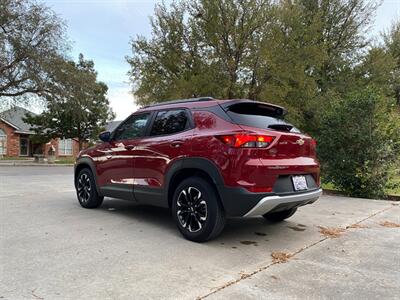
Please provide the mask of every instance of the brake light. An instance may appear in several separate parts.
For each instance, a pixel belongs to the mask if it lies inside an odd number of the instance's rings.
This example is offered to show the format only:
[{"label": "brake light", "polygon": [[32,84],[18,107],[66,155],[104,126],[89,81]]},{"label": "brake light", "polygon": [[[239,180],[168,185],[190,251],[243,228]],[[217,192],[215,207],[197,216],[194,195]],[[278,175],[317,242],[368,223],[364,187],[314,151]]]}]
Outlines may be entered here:
[{"label": "brake light", "polygon": [[261,135],[259,135],[237,134],[235,135],[230,135],[218,136],[217,138],[225,144],[232,147],[239,148],[264,148],[270,145],[274,139],[275,138],[273,136]]},{"label": "brake light", "polygon": [[312,139],[310,145],[310,156],[312,157],[316,157],[316,151],[317,141],[314,139]]}]

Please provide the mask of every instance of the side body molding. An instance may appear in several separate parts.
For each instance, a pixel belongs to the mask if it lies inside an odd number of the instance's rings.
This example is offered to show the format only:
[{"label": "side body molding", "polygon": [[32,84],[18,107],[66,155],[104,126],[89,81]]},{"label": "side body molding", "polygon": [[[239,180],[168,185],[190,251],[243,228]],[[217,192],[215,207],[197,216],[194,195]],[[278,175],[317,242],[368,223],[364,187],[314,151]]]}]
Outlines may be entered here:
[{"label": "side body molding", "polygon": [[[149,188],[145,189],[137,187],[134,188],[136,195],[141,197],[139,203],[169,208],[170,204],[169,201],[174,191],[170,190],[172,181],[186,170],[199,170],[208,175],[213,182],[216,188],[223,206],[228,216],[240,216],[245,214],[250,208],[256,204],[255,202],[251,201],[243,208],[238,205],[237,196],[238,189],[242,191],[242,188],[229,188],[224,185],[223,178],[217,166],[213,162],[208,159],[200,157],[187,157],[185,158],[181,158],[173,162],[165,175],[164,185],[161,189]],[[80,157],[75,164],[75,178],[83,165],[89,167],[94,175],[96,183],[96,189],[99,195],[122,199],[131,200],[123,194],[109,191],[107,192],[98,186],[96,167],[95,164],[90,157]],[[181,180],[186,178],[180,178]]]}]

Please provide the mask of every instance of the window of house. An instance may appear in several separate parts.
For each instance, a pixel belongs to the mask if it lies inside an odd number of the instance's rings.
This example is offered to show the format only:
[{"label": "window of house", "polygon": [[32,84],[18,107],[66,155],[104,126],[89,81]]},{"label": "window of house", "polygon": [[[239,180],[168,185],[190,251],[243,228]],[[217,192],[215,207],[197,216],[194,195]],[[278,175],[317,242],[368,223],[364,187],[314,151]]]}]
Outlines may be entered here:
[{"label": "window of house", "polygon": [[4,130],[0,129],[0,155],[6,155],[7,149],[7,138],[6,134]]},{"label": "window of house", "polygon": [[164,135],[177,133],[183,131],[187,128],[188,124],[188,119],[185,110],[168,110],[166,111],[159,111],[156,116],[151,131],[151,136],[158,135]]},{"label": "window of house", "polygon": [[29,154],[29,138],[27,137],[20,137],[20,156],[28,156]]},{"label": "window of house", "polygon": [[59,142],[59,155],[72,155],[72,139],[60,139]]}]

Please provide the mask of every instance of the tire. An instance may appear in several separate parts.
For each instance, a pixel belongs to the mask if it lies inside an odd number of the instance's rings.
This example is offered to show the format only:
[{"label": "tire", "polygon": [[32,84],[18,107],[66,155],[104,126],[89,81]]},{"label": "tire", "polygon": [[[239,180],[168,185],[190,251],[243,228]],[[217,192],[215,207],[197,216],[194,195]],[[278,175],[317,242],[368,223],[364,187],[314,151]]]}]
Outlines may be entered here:
[{"label": "tire", "polygon": [[274,222],[279,222],[284,220],[292,216],[297,210],[297,208],[293,208],[293,209],[286,210],[277,212],[269,213],[264,214],[263,217],[269,221]]},{"label": "tire", "polygon": [[214,238],[221,233],[225,225],[225,215],[215,187],[206,180],[200,177],[195,176],[182,181],[175,190],[172,202],[172,214],[179,230],[186,239],[196,242],[204,242]]},{"label": "tire", "polygon": [[96,183],[93,175],[90,169],[84,167],[79,173],[77,177],[75,187],[76,185],[77,197],[79,202],[82,207],[87,208],[97,208],[102,204],[104,197],[98,195],[96,188]]}]

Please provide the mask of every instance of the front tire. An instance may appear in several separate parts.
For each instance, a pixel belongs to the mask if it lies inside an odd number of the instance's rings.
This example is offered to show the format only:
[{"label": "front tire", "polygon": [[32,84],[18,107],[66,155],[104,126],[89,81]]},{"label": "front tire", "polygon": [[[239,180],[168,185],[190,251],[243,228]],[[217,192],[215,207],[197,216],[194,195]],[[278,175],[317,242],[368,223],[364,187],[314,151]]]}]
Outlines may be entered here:
[{"label": "front tire", "polygon": [[219,200],[216,188],[206,180],[200,177],[191,177],[181,182],[175,190],[172,203],[172,213],[178,228],[184,237],[189,240],[197,242],[204,242],[213,238],[219,235],[223,229],[225,224],[225,214]]},{"label": "front tire", "polygon": [[96,188],[96,183],[93,175],[90,169],[84,168],[79,173],[76,180],[76,185],[75,183],[77,194],[78,200],[81,206],[85,208],[97,208],[102,204],[104,197],[98,195]]},{"label": "front tire", "polygon": [[292,208],[292,209],[276,212],[271,213],[267,213],[262,216],[269,221],[274,222],[279,222],[284,220],[292,216],[297,210],[297,208]]}]

